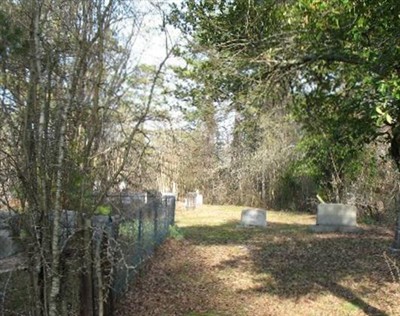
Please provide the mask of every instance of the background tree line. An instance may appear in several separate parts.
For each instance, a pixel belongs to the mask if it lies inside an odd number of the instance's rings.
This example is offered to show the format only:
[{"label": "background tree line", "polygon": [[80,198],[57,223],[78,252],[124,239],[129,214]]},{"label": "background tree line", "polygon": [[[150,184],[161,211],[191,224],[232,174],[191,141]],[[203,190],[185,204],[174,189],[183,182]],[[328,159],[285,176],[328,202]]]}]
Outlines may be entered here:
[{"label": "background tree line", "polygon": [[175,92],[177,103],[188,123],[184,136],[180,137],[185,154],[177,159],[182,165],[177,181],[184,190],[202,189],[208,202],[268,205],[272,207],[314,211],[317,193],[326,201],[356,203],[363,212],[376,220],[388,215],[393,216],[398,189],[399,136],[399,5],[397,1],[347,0],[326,1],[314,0],[284,1],[242,1],[188,0],[176,4],[168,20],[186,36],[187,44],[180,47],[176,52],[185,62],[174,69],[179,83]]}]

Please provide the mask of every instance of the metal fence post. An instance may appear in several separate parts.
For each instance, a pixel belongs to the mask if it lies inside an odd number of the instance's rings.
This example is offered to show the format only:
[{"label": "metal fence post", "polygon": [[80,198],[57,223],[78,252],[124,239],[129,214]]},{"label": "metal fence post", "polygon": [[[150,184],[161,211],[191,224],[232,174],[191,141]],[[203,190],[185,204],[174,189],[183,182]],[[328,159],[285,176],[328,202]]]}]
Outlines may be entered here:
[{"label": "metal fence post", "polygon": [[153,209],[154,217],[154,244],[157,245],[158,245],[159,241],[158,230],[158,209],[159,203],[158,199],[154,201],[153,205],[154,211]]},{"label": "metal fence post", "polygon": [[170,217],[170,225],[174,225],[175,223],[175,215],[176,203],[176,199],[173,195],[173,197],[171,197],[171,213],[172,213]]},{"label": "metal fence post", "polygon": [[142,258],[143,250],[143,215],[143,211],[142,207],[139,208],[138,229],[138,243],[139,257]]}]

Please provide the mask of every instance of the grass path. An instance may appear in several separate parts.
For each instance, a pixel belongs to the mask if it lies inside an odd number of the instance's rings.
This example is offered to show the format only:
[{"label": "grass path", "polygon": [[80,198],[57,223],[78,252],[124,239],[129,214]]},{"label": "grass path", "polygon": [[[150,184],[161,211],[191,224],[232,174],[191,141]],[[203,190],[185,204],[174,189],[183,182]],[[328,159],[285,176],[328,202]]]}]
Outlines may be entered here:
[{"label": "grass path", "polygon": [[286,315],[400,315],[400,283],[394,256],[385,252],[393,237],[390,231],[368,227],[361,234],[340,234],[336,233],[320,234],[310,233],[308,227],[316,222],[312,215],[269,211],[267,229],[243,228],[238,227],[242,207],[228,206],[206,206],[193,211],[177,210],[176,221],[184,236],[183,240],[168,240],[157,252],[148,265],[148,269],[121,303],[118,315],[182,315],[187,316],[238,315]]}]

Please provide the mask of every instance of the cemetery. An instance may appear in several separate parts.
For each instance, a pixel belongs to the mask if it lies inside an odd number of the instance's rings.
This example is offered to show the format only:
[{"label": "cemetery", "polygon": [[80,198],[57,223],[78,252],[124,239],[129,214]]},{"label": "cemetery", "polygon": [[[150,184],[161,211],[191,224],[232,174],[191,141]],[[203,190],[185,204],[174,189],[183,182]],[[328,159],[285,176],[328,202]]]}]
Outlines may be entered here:
[{"label": "cemetery", "polygon": [[[316,210],[313,214],[246,208],[231,205],[221,206],[204,205],[189,211],[182,202],[177,208],[176,223],[184,239],[171,239],[156,253],[147,273],[140,281],[140,291],[133,290],[125,296],[118,310],[118,315],[142,315],[157,314],[160,309],[167,315],[293,315],[398,315],[400,311],[398,303],[400,284],[392,278],[396,267],[396,255],[388,250],[393,240],[393,233],[388,230],[357,223],[357,232],[346,229],[356,224],[353,208],[345,209],[334,204],[333,209],[339,208],[338,214],[332,213],[332,206]],[[327,225],[329,229],[313,230],[309,227]],[[145,293],[152,293],[150,298]]]},{"label": "cemetery", "polygon": [[[176,203],[176,193],[150,194],[125,192],[107,197],[114,214],[93,216],[88,224],[93,230],[93,253],[101,256],[97,249],[101,249],[105,239],[111,241],[108,253],[113,254],[113,281],[102,295],[107,298],[103,308],[108,315],[157,315],[160,309],[166,315],[200,315],[204,312],[214,315],[226,314],[235,315],[286,315],[294,310],[300,315],[309,315],[311,309],[329,315],[340,315],[348,313],[374,315],[396,315],[400,310],[398,304],[400,284],[397,280],[397,250],[389,247],[393,244],[393,233],[389,230],[359,223],[357,208],[353,205],[329,203],[320,203],[313,213],[298,213],[251,207],[204,205],[199,191],[188,193]],[[3,301],[1,308],[6,315],[11,309],[17,310],[23,315],[29,301],[22,302],[20,298],[29,294],[23,284],[28,277],[27,247],[18,233],[20,220],[18,213],[2,211],[0,215],[0,281],[7,285],[2,293]],[[72,243],[77,233],[79,214],[74,211],[64,211],[61,220],[62,227],[61,242],[66,252],[73,250],[80,251]],[[77,260],[68,270],[64,298],[68,305],[68,310],[77,312],[82,301],[68,289],[79,284],[79,275],[73,271],[81,264]],[[374,291],[372,295],[363,294],[362,289],[367,286]],[[98,280],[94,279],[93,287],[98,286]],[[130,265],[121,264],[121,259]],[[242,303],[249,301],[253,303],[249,305]],[[144,273],[138,273],[144,267]]]},{"label": "cemetery", "polygon": [[0,11],[0,316],[399,316],[400,308],[400,0],[281,0],[1,0]]}]

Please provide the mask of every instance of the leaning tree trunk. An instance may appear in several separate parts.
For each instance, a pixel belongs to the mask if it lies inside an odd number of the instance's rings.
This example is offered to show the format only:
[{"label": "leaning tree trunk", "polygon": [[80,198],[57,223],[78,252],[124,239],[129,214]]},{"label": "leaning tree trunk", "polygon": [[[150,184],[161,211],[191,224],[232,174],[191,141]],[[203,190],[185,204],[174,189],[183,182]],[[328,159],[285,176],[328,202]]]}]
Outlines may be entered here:
[{"label": "leaning tree trunk", "polygon": [[[400,171],[400,125],[399,125],[394,128],[393,129],[393,134],[391,142],[390,151],[392,158],[396,164],[398,170]],[[397,219],[396,223],[395,236],[391,249],[393,250],[400,251],[400,210],[398,210]]]}]

